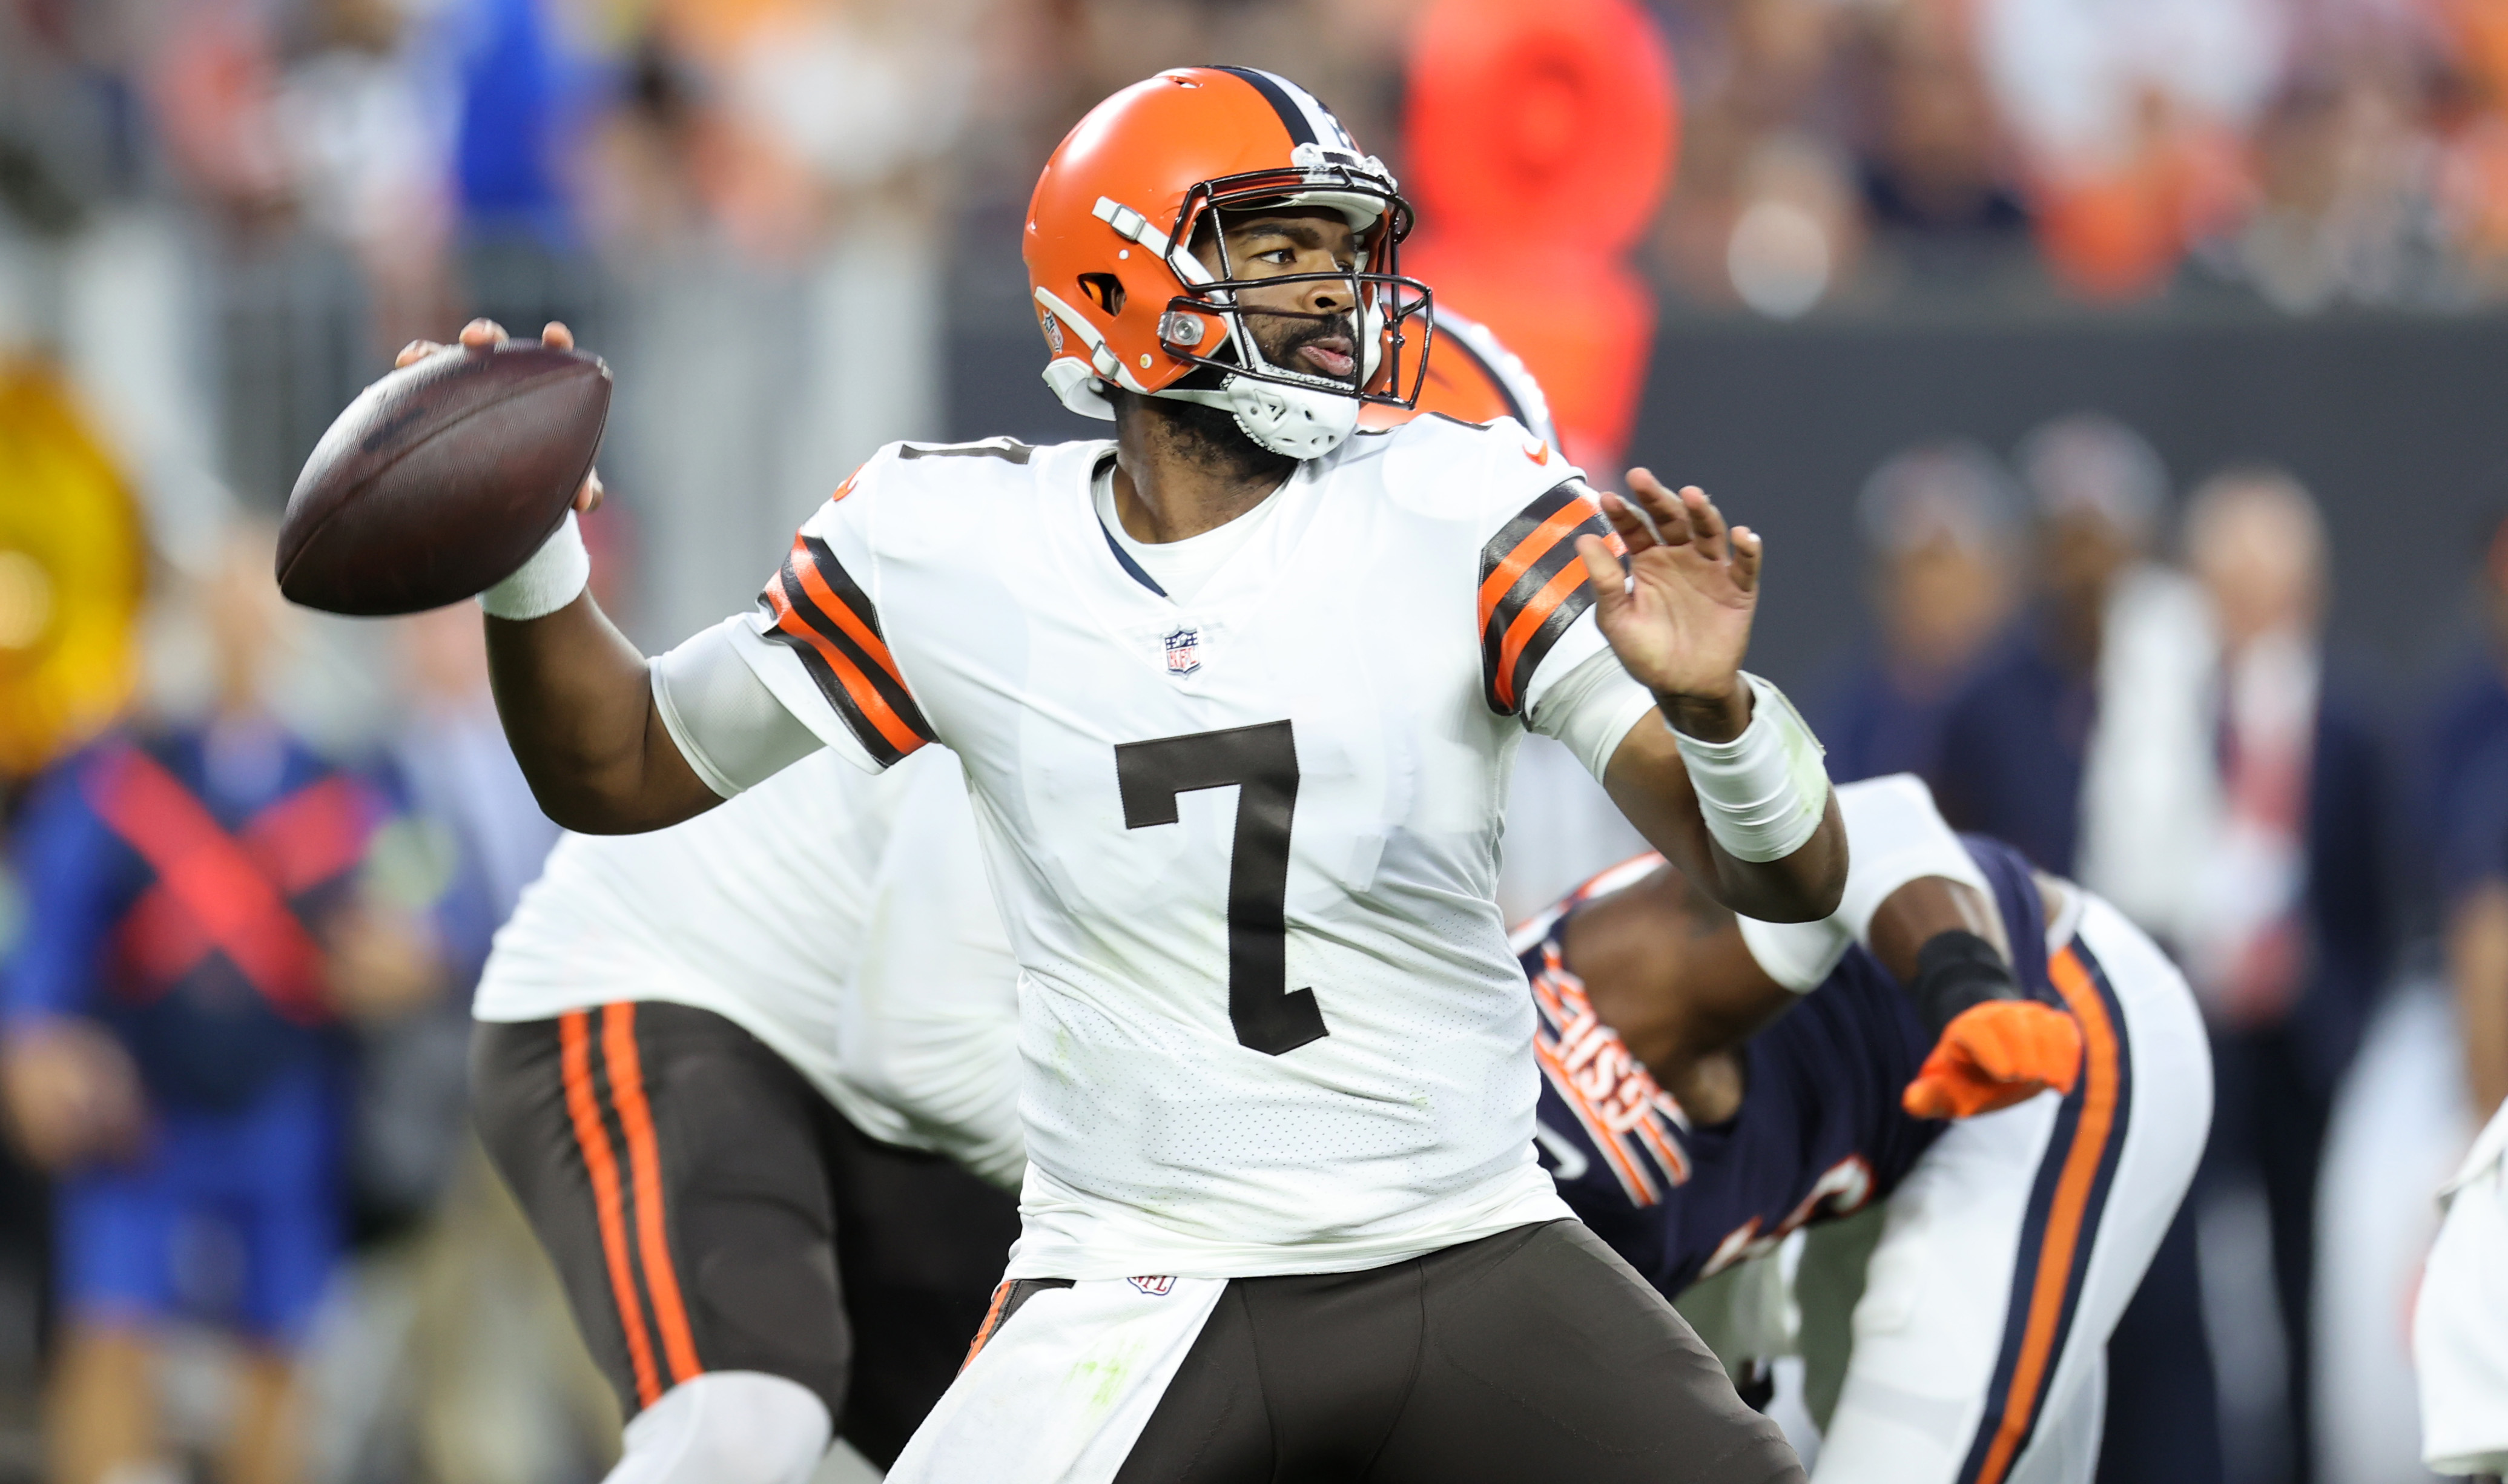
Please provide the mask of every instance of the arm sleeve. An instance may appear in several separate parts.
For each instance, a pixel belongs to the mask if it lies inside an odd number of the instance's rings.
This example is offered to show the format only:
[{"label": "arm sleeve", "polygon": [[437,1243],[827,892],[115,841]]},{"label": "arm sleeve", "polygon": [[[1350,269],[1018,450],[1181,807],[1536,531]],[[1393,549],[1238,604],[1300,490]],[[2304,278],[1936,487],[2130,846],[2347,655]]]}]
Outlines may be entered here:
[{"label": "arm sleeve", "polygon": [[1971,886],[1992,902],[1994,892],[1978,866],[1936,807],[1930,789],[1913,774],[1895,774],[1835,789],[1850,847],[1849,872],[1839,909],[1834,917],[1859,942],[1868,943],[1872,917],[1890,895],[1910,882],[1926,877],[1944,877]]},{"label": "arm sleeve", "polygon": [[1831,916],[1813,923],[1774,924],[1744,917],[1739,924],[1753,956],[1773,978],[1790,989],[1805,993],[1825,980],[1851,946],[1868,942],[1872,917],[1891,894],[1912,881],[1934,875],[1963,882],[1992,899],[1992,889],[1973,858],[1936,810],[1929,788],[1912,774],[1895,774],[1835,789],[1850,847],[1849,873],[1840,907]]},{"label": "arm sleeve", "polygon": [[[1618,658],[1594,633],[1594,643],[1582,646],[1583,657],[1568,664],[1555,649],[1549,663],[1533,677],[1525,716],[1529,728],[1565,744],[1598,782],[1602,781],[1611,757],[1630,729],[1658,707],[1651,693],[1625,671]],[[1578,617],[1568,638],[1578,639],[1577,630],[1596,631],[1591,612]]]},{"label": "arm sleeve", "polygon": [[81,795],[79,778],[83,763],[73,761],[39,786],[18,826],[11,855],[22,903],[23,931],[0,970],[0,1024],[83,1013],[92,997],[99,953],[115,913],[111,893],[112,837]]},{"label": "arm sleeve", "polygon": [[878,602],[879,575],[873,535],[884,485],[893,477],[899,445],[891,445],[855,472],[800,529],[781,565],[765,583],[756,611],[724,626],[730,649],[787,711],[826,744],[867,770],[882,770],[935,738],[897,660]]},{"label": "arm sleeve", "polygon": [[[695,636],[650,663],[650,676],[657,709],[672,737],[694,771],[719,796],[726,798],[756,785],[826,744],[768,686],[752,665],[764,666],[774,656],[762,653],[755,659],[741,651],[744,639],[760,646],[746,617],[737,615]],[[857,744],[839,749],[860,767],[872,766]]]}]

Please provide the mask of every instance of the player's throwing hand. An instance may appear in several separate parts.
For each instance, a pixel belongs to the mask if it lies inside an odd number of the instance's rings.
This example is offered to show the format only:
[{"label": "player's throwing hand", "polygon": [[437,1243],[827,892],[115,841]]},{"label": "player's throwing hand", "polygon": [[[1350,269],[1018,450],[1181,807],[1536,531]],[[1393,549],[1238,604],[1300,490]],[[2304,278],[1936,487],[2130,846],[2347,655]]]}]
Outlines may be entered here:
[{"label": "player's throwing hand", "polygon": [[[460,347],[484,350],[492,348],[511,338],[498,322],[482,317],[471,320],[461,330],[457,343]],[[577,511],[587,514],[601,506],[607,491],[596,470],[591,470],[578,490],[572,503]],[[394,367],[405,367],[430,354],[453,349],[440,343],[414,339],[397,353]],[[558,321],[548,321],[540,337],[542,344],[561,350],[573,349],[575,339],[568,325]]]},{"label": "player's throwing hand", "polygon": [[1602,507],[1627,550],[1625,566],[1601,537],[1579,537],[1577,549],[1597,593],[1597,623],[1630,674],[1655,691],[1678,728],[1705,740],[1721,741],[1739,733],[1749,721],[1749,690],[1740,674],[1754,610],[1763,546],[1758,535],[1742,526],[1728,529],[1714,502],[1695,485],[1674,493],[1643,468],[1630,471],[1630,496],[1601,495]]}]

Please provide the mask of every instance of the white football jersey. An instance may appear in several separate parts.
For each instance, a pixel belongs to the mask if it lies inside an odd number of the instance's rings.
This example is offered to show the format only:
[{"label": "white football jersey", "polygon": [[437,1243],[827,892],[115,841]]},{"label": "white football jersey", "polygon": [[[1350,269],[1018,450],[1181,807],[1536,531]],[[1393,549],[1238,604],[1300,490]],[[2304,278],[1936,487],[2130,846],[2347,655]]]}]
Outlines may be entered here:
[{"label": "white football jersey", "polygon": [[[1090,486],[1112,444],[889,446],[806,523],[756,614],[729,621],[744,660],[833,751],[879,767],[936,739],[959,754],[1018,965],[1028,1171],[1013,1277],[1232,1276],[1365,1269],[1568,1211],[1532,1156],[1532,1005],[1493,897],[1508,762],[1547,687],[1603,649],[1572,540],[1607,529],[1574,470],[1511,420],[1481,427],[1428,417],[1299,465],[1266,521],[1181,605],[1123,555],[1095,511]],[[1605,701],[1634,724],[1652,700],[1613,663]]]},{"label": "white football jersey", "polygon": [[832,755],[816,755],[708,813],[660,833],[614,836],[565,835],[498,936],[474,996],[473,1017],[490,1022],[538,1020],[611,1001],[664,1001],[708,1010],[738,1023],[793,1064],[861,1131],[885,1142],[948,1154],[997,1183],[1015,1184],[1023,1165],[1014,1095],[1015,973],[976,847],[967,796],[953,758],[935,748],[887,775],[871,776]]}]

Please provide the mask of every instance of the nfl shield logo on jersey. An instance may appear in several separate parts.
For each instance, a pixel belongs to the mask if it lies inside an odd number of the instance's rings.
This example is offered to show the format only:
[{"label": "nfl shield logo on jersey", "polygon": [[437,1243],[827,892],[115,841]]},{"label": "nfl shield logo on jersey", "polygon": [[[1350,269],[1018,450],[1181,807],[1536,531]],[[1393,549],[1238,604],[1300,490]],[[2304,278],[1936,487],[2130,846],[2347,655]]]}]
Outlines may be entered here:
[{"label": "nfl shield logo on jersey", "polygon": [[1149,1296],[1163,1297],[1171,1291],[1175,1280],[1171,1275],[1134,1276],[1127,1280],[1140,1291]]},{"label": "nfl shield logo on jersey", "polygon": [[1199,636],[1197,627],[1180,627],[1164,636],[1163,643],[1167,673],[1178,678],[1195,674],[1200,667],[1199,652]]}]

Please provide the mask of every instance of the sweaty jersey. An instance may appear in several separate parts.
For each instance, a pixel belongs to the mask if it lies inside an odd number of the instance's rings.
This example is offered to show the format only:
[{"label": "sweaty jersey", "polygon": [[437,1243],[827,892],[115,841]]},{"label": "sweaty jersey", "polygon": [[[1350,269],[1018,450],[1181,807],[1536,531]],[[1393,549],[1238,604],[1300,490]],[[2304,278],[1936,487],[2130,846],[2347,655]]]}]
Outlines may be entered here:
[{"label": "sweaty jersey", "polygon": [[[1544,1074],[1537,1139],[1562,1194],[1579,1216],[1668,1297],[1742,1260],[1764,1255],[1805,1223],[1850,1214],[1890,1194],[1947,1125],[1904,1114],[1899,1099],[1933,1044],[1899,982],[1863,947],[1850,947],[1826,978],[1744,1049],[1745,1094],[1738,1113],[1720,1126],[1695,1127],[1611,1029],[1595,1019],[1582,983],[1563,960],[1568,923],[1582,905],[1632,883],[1664,864],[1648,855],[1604,872],[1518,931],[1516,941],[1539,1009],[1538,1052]],[[2014,972],[2025,993],[2061,1006],[2049,980],[2044,901],[2026,859],[1999,841],[1969,835],[1961,840],[1989,884],[2011,948]]]},{"label": "sweaty jersey", "polygon": [[1120,552],[1090,493],[1112,444],[890,446],[805,524],[756,613],[726,625],[756,675],[833,750],[881,767],[937,739],[961,757],[1020,974],[1022,1109],[1030,1163],[1012,1277],[1231,1276],[1356,1270],[1567,1213],[1532,1156],[1532,1012],[1493,894],[1506,769],[1527,722],[1606,708],[1622,733],[1653,703],[1604,653],[1573,547],[1576,535],[1608,533],[1574,470],[1519,426],[1424,419],[1297,465],[1262,526],[1183,603],[1164,595]]}]

